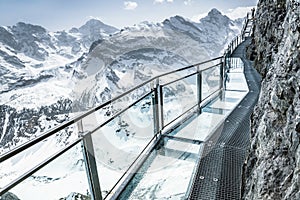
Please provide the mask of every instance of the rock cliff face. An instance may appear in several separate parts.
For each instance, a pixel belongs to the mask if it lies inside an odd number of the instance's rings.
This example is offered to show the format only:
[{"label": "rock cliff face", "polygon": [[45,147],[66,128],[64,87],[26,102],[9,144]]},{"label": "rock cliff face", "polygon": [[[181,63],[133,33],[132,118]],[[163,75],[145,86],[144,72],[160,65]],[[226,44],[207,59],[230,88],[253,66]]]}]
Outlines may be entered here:
[{"label": "rock cliff face", "polygon": [[259,100],[251,119],[251,148],[244,169],[244,178],[245,176],[243,199],[270,199],[275,200],[284,199],[289,200],[296,199],[300,199],[300,147],[299,143],[300,137],[300,0],[260,0],[255,17],[255,29],[253,42],[255,63],[257,70],[262,74],[263,78],[262,86]]}]

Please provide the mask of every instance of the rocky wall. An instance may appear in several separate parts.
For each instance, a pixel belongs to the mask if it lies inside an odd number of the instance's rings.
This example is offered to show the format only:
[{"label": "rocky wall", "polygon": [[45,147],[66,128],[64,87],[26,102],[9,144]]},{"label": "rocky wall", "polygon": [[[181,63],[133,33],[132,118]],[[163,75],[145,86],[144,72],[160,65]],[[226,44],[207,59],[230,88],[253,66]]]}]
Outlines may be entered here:
[{"label": "rocky wall", "polygon": [[243,199],[270,199],[274,200],[285,199],[287,200],[300,199],[300,147],[299,143],[300,137],[300,0],[260,0],[257,9],[255,17],[255,26],[254,37],[250,51],[251,57],[255,59],[255,67],[261,74],[263,78],[259,100],[251,118],[251,148],[244,167],[244,176]]}]

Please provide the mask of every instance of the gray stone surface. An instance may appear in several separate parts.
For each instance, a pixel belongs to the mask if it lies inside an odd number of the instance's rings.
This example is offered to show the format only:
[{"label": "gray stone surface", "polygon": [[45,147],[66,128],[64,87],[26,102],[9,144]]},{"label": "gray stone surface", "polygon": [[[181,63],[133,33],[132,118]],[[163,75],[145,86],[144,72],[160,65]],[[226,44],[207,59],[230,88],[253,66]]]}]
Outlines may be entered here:
[{"label": "gray stone surface", "polygon": [[243,199],[270,199],[274,200],[285,199],[287,200],[300,199],[300,147],[299,143],[300,137],[300,32],[300,0],[259,0],[255,23],[255,28],[253,44],[249,51],[253,50],[256,52],[251,52],[253,58],[255,58],[255,65],[258,70],[263,76],[262,86],[259,101],[252,116],[251,123],[251,148],[244,167],[244,176]]},{"label": "gray stone surface", "polygon": [[17,196],[12,193],[8,192],[4,194],[5,195],[0,196],[0,200],[20,200]]}]

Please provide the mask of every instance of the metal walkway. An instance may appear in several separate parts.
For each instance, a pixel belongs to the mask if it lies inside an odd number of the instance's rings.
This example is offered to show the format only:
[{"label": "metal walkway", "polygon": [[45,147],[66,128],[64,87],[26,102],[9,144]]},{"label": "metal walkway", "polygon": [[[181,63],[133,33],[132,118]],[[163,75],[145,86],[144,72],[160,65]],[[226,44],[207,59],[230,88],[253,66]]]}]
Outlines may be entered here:
[{"label": "metal walkway", "polygon": [[197,167],[195,178],[194,178],[191,191],[189,195],[189,199],[199,199],[203,200],[224,199],[232,200],[241,198],[241,188],[242,168],[250,143],[250,116],[257,101],[260,89],[260,76],[256,70],[252,66],[251,62],[246,59],[244,54],[246,45],[249,41],[249,38],[237,47],[232,56],[233,57],[240,57],[244,63],[244,72],[249,88],[249,92],[246,96],[218,129],[214,133],[205,144],[201,157]]}]

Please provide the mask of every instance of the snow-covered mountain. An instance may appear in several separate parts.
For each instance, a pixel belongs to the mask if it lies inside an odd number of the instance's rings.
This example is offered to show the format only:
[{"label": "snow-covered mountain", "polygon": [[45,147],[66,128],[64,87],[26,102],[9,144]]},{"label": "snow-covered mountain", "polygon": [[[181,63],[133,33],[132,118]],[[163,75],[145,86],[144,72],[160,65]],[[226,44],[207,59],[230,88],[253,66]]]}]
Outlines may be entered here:
[{"label": "snow-covered mountain", "polygon": [[96,40],[102,39],[118,31],[118,29],[104,24],[100,21],[95,19],[91,19],[82,26],[78,28],[73,28],[68,31],[49,32],[44,28],[40,26],[28,24],[22,22],[10,27],[0,27],[0,125],[0,153],[5,148],[27,140],[36,134],[46,131],[61,122],[68,119],[72,103],[70,99],[70,95],[72,91],[72,85],[80,77],[81,73],[80,68],[70,68],[67,64],[77,61],[84,54],[88,53],[91,44]]},{"label": "snow-covered mountain", "polygon": [[0,68],[0,84],[1,82],[0,94],[6,92],[23,87],[31,86],[37,83],[48,80],[62,73],[59,69],[59,67],[63,67],[68,63],[75,61],[84,53],[88,51],[93,42],[117,31],[117,29],[107,25],[95,19],[92,19],[79,28],[73,28],[68,31],[49,32],[44,28],[40,26],[28,24],[21,22],[11,27],[0,27],[0,59],[1,63]]},{"label": "snow-covered mountain", "polygon": [[214,9],[207,16],[196,23],[179,16],[175,16],[160,23],[155,23],[143,22],[132,27],[126,27],[116,34],[106,40],[100,41],[85,58],[80,64],[87,74],[85,82],[80,82],[75,88],[80,96],[81,102],[85,103],[87,107],[92,107],[130,88],[160,73],[192,64],[222,55],[229,42],[238,34],[242,25],[241,20],[234,21],[223,15],[218,10]]}]

